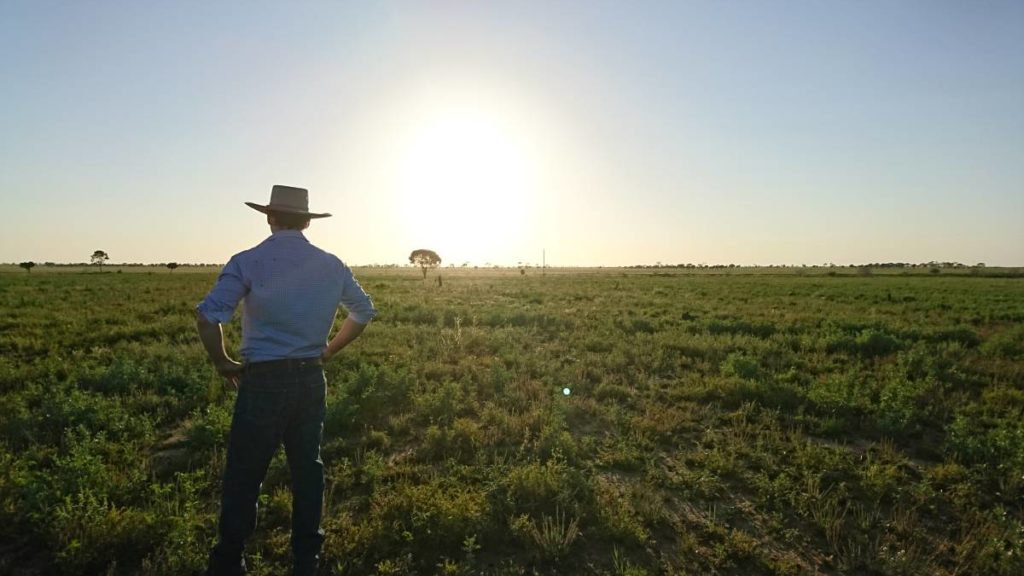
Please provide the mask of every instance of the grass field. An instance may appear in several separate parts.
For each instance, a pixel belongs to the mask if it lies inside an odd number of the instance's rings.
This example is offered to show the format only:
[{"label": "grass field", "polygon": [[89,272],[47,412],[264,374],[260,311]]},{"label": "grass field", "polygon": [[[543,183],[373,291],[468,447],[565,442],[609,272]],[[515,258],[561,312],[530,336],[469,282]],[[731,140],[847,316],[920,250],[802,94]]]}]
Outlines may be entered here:
[{"label": "grass field", "polygon": [[[358,271],[380,310],[380,318],[327,368],[329,393],[323,456],[327,470],[325,574],[352,574],[1023,574],[1024,555],[1024,279],[942,274],[870,274],[850,269],[719,275],[640,270],[535,271],[445,270],[443,287],[412,269]],[[0,272],[0,574],[189,574],[202,567],[214,533],[225,442],[234,394],[223,390],[194,333],[192,309],[214,282],[214,273]],[[253,574],[286,574],[291,503],[283,454],[270,469],[249,562]],[[227,335],[237,349],[237,316]]]}]

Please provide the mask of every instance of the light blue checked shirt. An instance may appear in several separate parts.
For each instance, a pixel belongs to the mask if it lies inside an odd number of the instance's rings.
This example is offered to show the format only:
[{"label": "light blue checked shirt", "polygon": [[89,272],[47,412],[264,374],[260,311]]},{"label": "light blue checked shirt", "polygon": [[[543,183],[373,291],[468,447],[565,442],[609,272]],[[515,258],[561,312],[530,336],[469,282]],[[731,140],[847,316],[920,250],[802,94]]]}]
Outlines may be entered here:
[{"label": "light blue checked shirt", "polygon": [[339,305],[347,309],[350,318],[361,324],[368,324],[376,314],[372,301],[355,279],[351,270],[337,257],[312,245],[299,230],[280,230],[256,246],[233,256],[223,269],[216,284],[196,309],[209,321],[222,324],[229,323],[239,302],[243,302],[241,355],[245,361],[255,362],[288,358],[311,358],[320,356],[325,346]]}]

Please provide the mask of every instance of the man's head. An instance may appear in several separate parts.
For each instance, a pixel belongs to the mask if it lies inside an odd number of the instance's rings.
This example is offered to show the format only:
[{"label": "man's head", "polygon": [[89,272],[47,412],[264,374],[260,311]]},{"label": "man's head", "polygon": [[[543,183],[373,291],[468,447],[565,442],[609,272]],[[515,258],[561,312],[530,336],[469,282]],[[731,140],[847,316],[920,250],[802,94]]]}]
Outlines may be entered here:
[{"label": "man's head", "polygon": [[311,218],[307,215],[298,214],[273,211],[267,211],[267,223],[275,230],[296,230],[300,231],[304,230],[309,226]]}]

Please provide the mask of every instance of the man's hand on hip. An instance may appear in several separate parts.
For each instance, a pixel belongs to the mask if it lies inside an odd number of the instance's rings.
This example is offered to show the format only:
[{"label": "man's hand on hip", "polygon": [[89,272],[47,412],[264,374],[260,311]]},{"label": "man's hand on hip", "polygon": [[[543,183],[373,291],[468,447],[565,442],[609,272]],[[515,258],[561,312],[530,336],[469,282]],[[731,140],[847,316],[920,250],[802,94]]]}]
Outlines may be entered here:
[{"label": "man's hand on hip", "polygon": [[196,310],[197,326],[200,338],[206,350],[218,373],[236,390],[238,389],[240,376],[243,366],[229,357],[224,346],[223,330],[220,324],[207,320],[204,315]]},{"label": "man's hand on hip", "polygon": [[365,324],[360,324],[347,317],[339,330],[323,350],[321,355],[321,359],[326,362],[357,338],[358,338],[365,328]]},{"label": "man's hand on hip", "polygon": [[236,390],[238,389],[243,365],[238,362],[228,358],[215,363],[215,367],[218,373]]}]

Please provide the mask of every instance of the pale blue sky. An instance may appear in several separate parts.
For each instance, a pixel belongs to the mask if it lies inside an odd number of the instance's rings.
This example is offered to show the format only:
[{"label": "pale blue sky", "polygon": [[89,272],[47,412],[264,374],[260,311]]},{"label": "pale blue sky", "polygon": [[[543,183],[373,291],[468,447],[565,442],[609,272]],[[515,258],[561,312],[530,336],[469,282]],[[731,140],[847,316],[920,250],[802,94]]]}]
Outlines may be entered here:
[{"label": "pale blue sky", "polygon": [[662,262],[797,263],[948,260],[1024,266],[1024,2],[393,2],[5,2],[0,5],[0,208],[9,222],[0,231],[0,261],[84,261],[94,249],[105,249],[115,262],[220,262],[267,236],[266,226],[242,201],[265,202],[274,183],[309,187],[312,208],[337,214],[310,227],[310,239],[354,264],[402,262],[413,248],[435,248],[447,262],[538,262],[545,247],[550,265],[609,265]]}]

